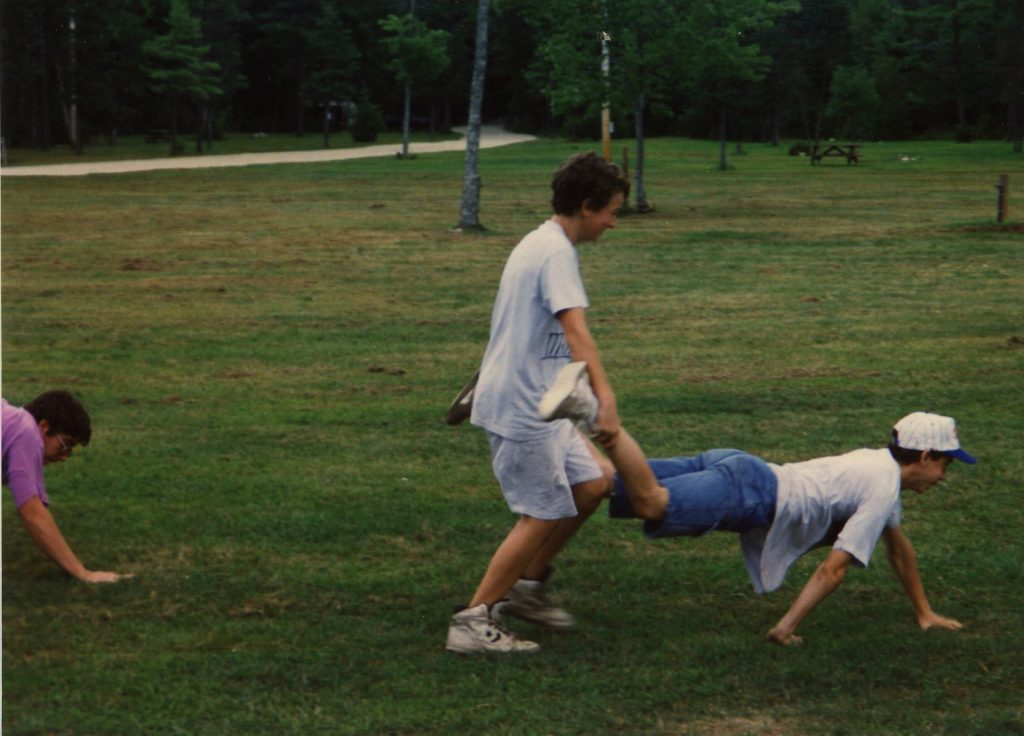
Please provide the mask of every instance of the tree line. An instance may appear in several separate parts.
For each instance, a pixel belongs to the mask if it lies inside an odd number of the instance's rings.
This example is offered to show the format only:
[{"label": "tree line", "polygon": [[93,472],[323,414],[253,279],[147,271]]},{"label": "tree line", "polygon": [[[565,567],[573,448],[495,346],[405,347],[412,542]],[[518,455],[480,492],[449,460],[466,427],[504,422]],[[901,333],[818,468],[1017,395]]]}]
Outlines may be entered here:
[{"label": "tree line", "polygon": [[[1006,139],[1020,149],[1024,126],[1024,0],[491,0],[482,116],[517,131],[590,137],[599,136],[602,106],[609,106],[616,136],[676,135],[749,141],[840,137],[867,141],[921,136]],[[226,131],[323,134],[325,146],[334,130],[390,126],[438,131],[466,122],[477,29],[478,0],[35,0],[0,3],[2,58],[0,125],[7,146],[87,145],[152,131],[188,132],[201,150]]]}]

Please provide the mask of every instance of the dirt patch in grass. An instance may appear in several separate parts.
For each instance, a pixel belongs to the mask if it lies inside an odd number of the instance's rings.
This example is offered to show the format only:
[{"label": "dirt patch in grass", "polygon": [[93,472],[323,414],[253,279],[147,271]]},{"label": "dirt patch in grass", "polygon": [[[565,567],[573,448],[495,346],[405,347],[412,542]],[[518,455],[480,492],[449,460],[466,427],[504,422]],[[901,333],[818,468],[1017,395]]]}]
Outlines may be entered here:
[{"label": "dirt patch in grass", "polygon": [[799,736],[817,731],[813,728],[807,730],[807,724],[802,725],[789,718],[780,719],[769,716],[756,715],[747,717],[731,716],[702,720],[687,724],[665,725],[656,732],[660,734],[676,734],[680,736]]},{"label": "dirt patch in grass", "polygon": [[127,258],[122,260],[118,270],[125,271],[158,271],[163,269],[163,265],[141,258]]},{"label": "dirt patch in grass", "polygon": [[1009,224],[995,224],[968,226],[958,228],[958,231],[965,232],[981,232],[1004,233],[1024,233],[1024,223],[1013,223]]}]

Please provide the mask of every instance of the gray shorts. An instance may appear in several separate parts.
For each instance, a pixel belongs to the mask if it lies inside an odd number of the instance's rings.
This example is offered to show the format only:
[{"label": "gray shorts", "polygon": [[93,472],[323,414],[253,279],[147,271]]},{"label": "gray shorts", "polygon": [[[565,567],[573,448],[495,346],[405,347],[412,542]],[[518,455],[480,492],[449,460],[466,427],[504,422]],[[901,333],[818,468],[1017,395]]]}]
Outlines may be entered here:
[{"label": "gray shorts", "polygon": [[577,512],[570,486],[600,478],[602,472],[583,437],[570,421],[560,421],[555,424],[552,432],[538,439],[512,440],[488,431],[492,455],[492,467],[509,507],[513,512],[544,520],[552,520],[576,516]]}]

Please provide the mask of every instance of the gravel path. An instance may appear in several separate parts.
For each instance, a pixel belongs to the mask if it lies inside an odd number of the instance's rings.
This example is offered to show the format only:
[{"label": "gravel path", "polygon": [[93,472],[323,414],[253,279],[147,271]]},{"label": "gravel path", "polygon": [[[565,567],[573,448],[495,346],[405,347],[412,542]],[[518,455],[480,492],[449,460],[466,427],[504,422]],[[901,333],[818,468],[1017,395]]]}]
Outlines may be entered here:
[{"label": "gravel path", "polygon": [[[5,167],[0,170],[0,176],[76,176],[90,174],[107,174],[159,170],[249,166],[285,163],[308,163],[396,155],[401,149],[401,144],[385,144],[358,148],[243,154],[169,157],[165,158],[33,166]],[[481,126],[480,149],[497,147],[534,140],[534,136],[510,133],[496,126]],[[410,143],[409,154],[420,154],[449,151],[464,151],[466,143],[464,138],[459,140],[418,143]],[[465,128],[454,128],[455,132],[465,133]]]}]

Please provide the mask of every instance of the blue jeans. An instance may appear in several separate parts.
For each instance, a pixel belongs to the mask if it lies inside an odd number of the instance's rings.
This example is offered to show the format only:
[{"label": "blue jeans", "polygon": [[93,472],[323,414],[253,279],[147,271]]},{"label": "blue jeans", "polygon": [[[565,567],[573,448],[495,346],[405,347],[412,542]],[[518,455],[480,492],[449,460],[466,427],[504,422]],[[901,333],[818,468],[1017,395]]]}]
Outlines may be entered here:
[{"label": "blue jeans", "polygon": [[[657,521],[644,521],[644,533],[651,538],[670,536],[699,536],[714,530],[740,532],[770,526],[774,517],[777,498],[777,480],[775,474],[763,460],[742,451],[730,449],[716,449],[691,457],[649,460],[649,464],[660,484],[668,489],[669,501],[665,516]],[[614,494],[609,505],[609,515],[618,518],[636,518],[621,478],[616,476]]]}]

